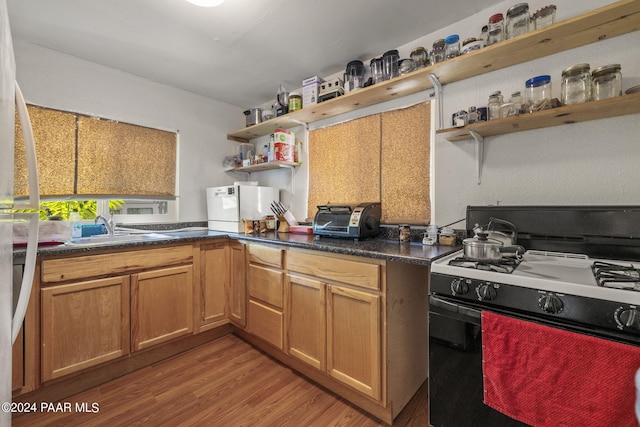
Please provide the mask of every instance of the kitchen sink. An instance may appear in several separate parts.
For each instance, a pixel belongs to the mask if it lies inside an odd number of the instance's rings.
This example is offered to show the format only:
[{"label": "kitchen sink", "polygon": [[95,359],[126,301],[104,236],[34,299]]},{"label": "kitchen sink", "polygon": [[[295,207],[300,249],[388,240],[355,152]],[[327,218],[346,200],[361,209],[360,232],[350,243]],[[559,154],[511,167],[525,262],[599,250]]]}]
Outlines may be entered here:
[{"label": "kitchen sink", "polygon": [[104,234],[85,237],[75,238],[65,242],[65,245],[74,246],[90,246],[111,245],[115,245],[127,243],[151,241],[165,239],[172,239],[177,237],[158,233],[147,233],[143,234],[118,234],[110,235]]}]

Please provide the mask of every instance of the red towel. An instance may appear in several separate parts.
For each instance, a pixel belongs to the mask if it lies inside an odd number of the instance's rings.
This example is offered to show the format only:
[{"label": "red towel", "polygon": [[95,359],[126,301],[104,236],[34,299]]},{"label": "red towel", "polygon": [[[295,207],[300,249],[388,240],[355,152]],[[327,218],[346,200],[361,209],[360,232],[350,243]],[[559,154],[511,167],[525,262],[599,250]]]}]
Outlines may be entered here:
[{"label": "red towel", "polygon": [[484,397],[485,404],[519,421],[538,427],[585,427],[614,427],[638,426],[634,410],[636,395],[634,376],[640,365],[640,348],[603,339],[567,331],[488,312],[482,312],[482,326]]}]

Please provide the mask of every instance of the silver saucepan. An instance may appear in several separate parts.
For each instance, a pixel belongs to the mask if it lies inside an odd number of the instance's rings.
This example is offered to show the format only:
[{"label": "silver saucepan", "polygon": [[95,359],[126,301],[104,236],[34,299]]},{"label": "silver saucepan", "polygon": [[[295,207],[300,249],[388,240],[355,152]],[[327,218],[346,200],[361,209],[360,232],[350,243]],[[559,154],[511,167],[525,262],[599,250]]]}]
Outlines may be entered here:
[{"label": "silver saucepan", "polygon": [[476,236],[472,238],[468,238],[463,240],[464,257],[472,261],[489,262],[497,262],[502,260],[504,256],[518,257],[523,255],[525,250],[522,246],[514,245],[505,246],[503,242],[497,239],[489,239],[487,232],[478,232]]}]

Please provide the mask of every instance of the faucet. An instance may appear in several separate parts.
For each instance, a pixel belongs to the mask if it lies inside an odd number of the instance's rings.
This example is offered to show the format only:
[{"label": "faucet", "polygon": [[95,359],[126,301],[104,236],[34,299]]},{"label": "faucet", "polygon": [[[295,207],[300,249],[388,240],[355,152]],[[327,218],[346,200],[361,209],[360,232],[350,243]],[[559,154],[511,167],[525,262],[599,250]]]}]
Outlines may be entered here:
[{"label": "faucet", "polygon": [[113,218],[113,214],[111,214],[109,219],[108,220],[104,217],[101,215],[97,215],[94,221],[95,224],[97,224],[102,220],[107,230],[108,235],[113,235],[115,230],[115,222]]}]

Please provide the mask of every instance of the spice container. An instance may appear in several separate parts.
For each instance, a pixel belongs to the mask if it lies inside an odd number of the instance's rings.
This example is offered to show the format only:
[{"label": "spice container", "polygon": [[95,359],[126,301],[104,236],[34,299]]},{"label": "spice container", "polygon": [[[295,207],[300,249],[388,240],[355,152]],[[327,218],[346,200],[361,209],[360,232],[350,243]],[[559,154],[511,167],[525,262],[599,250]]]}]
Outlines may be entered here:
[{"label": "spice container", "polygon": [[515,91],[517,92],[512,93],[510,98],[509,101],[510,103],[514,104],[515,110],[515,114],[517,115],[522,113],[523,112],[522,107],[523,109],[523,100],[522,95],[520,91]]},{"label": "spice container", "polygon": [[525,111],[529,112],[533,112],[551,108],[551,77],[548,75],[542,75],[530,79],[525,82],[526,89],[525,94],[525,102],[526,106]]},{"label": "spice container", "polygon": [[501,107],[503,103],[503,97],[500,91],[496,91],[489,96],[488,104],[487,108],[488,114],[488,120],[492,120],[501,118]]},{"label": "spice container", "polygon": [[432,46],[432,50],[430,56],[430,61],[432,65],[436,64],[445,60],[445,39],[439,39],[434,42]]},{"label": "spice container", "polygon": [[454,34],[445,38],[445,59],[451,59],[456,57],[460,55],[460,48],[459,35]]},{"label": "spice container", "polygon": [[562,72],[561,101],[563,105],[571,105],[590,101],[591,97],[591,82],[590,65],[586,63],[582,63],[568,68]]},{"label": "spice container", "polygon": [[468,110],[466,117],[466,124],[472,124],[477,122],[478,120],[478,114],[475,106],[471,106]]},{"label": "spice container", "polygon": [[451,246],[455,245],[456,241],[455,231],[452,229],[448,227],[443,227],[440,231],[440,235],[438,241],[440,245],[446,245]]},{"label": "spice container", "polygon": [[510,39],[529,32],[530,26],[530,22],[529,7],[528,3],[518,3],[509,9],[506,14],[506,20],[505,27],[506,39]]},{"label": "spice container", "polygon": [[302,97],[299,93],[295,92],[291,92],[289,95],[289,100],[288,111],[291,112],[296,111],[302,109]]},{"label": "spice container", "polygon": [[399,72],[398,65],[399,55],[398,50],[391,50],[384,53],[382,57],[383,67],[383,74],[384,80],[388,80],[399,76]]},{"label": "spice container", "polygon": [[410,58],[413,60],[415,69],[419,69],[424,68],[429,65],[429,57],[427,52],[424,47],[416,47],[411,51]]},{"label": "spice container", "polygon": [[622,95],[621,76],[621,68],[620,64],[610,64],[593,70],[591,77],[592,77],[592,100],[600,100],[614,97]]},{"label": "spice container", "polygon": [[487,42],[486,41],[487,46],[497,43],[504,40],[504,18],[502,14],[498,13],[491,16],[489,19]]},{"label": "spice container", "polygon": [[540,29],[555,23],[556,9],[556,5],[548,5],[538,10],[532,15],[532,19],[534,23],[534,29]]}]

